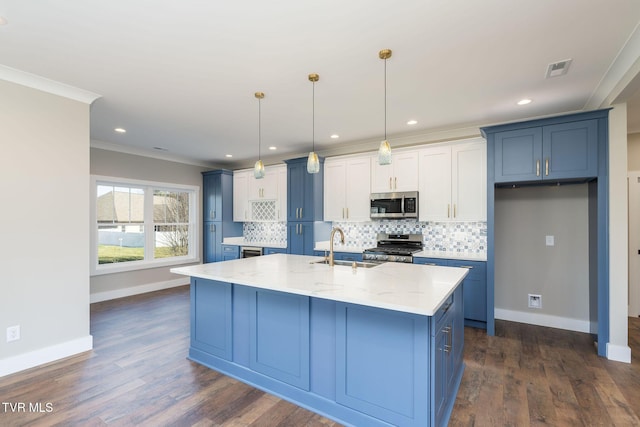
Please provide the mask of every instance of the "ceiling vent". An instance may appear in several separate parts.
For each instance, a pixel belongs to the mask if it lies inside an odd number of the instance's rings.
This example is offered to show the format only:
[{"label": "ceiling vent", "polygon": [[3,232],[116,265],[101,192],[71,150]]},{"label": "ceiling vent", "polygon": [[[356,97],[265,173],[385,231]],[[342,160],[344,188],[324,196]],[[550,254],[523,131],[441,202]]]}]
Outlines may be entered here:
[{"label": "ceiling vent", "polygon": [[567,73],[571,63],[573,59],[568,59],[554,63],[548,65],[546,73],[545,78],[549,78],[561,76]]}]

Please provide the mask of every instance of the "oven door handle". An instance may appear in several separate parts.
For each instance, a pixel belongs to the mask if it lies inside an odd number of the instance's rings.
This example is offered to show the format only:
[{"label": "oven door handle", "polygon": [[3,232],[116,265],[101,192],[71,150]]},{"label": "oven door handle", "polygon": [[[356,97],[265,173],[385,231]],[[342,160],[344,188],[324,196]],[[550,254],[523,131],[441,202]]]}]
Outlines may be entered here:
[{"label": "oven door handle", "polygon": [[405,213],[405,197],[403,194],[401,201],[401,212],[403,216]]}]

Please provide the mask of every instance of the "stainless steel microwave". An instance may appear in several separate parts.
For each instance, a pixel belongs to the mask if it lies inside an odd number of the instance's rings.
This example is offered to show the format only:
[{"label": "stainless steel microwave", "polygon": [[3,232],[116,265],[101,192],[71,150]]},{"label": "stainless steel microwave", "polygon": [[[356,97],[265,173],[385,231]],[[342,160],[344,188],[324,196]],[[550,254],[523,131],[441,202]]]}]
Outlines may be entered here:
[{"label": "stainless steel microwave", "polygon": [[418,218],[418,191],[414,192],[401,192],[379,193],[372,193],[370,199],[370,219],[405,219]]}]

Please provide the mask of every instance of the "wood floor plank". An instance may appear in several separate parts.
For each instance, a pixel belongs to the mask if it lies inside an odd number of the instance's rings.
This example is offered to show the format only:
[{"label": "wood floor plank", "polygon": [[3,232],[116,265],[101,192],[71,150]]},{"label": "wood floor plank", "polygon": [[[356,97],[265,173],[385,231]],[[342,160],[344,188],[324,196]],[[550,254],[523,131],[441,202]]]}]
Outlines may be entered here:
[{"label": "wood floor plank", "polygon": [[[52,403],[52,413],[13,413],[0,411],[0,427],[97,426],[164,426],[283,427],[287,426],[335,427],[339,424],[186,359],[189,342],[189,287],[180,287],[91,305],[91,333],[94,338],[94,351],[0,378],[0,397],[2,401]],[[489,338],[483,330],[465,327],[465,370],[450,422],[450,426],[588,426],[597,425],[640,426],[640,318],[629,318],[629,345],[632,350],[632,364],[609,361],[597,356],[592,335],[502,321],[496,321],[496,336]]]}]

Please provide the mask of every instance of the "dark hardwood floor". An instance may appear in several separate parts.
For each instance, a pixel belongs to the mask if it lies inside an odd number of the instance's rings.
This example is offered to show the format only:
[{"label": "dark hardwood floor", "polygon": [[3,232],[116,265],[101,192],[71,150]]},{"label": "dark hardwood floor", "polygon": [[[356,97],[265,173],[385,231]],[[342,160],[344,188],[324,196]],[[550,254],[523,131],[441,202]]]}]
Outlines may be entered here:
[{"label": "dark hardwood floor", "polygon": [[[334,422],[185,359],[189,340],[188,286],[91,305],[91,332],[94,338],[94,351],[0,378],[0,414],[0,426],[133,426],[339,426]],[[629,340],[633,356],[632,364],[611,362],[596,355],[590,335],[502,321],[497,322],[497,337],[487,337],[483,330],[465,328],[465,356],[466,368],[450,424],[470,426],[521,426],[538,425],[631,426],[640,424],[640,319],[630,319]],[[14,412],[5,404],[25,403],[26,411]]]}]

